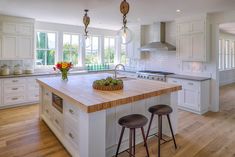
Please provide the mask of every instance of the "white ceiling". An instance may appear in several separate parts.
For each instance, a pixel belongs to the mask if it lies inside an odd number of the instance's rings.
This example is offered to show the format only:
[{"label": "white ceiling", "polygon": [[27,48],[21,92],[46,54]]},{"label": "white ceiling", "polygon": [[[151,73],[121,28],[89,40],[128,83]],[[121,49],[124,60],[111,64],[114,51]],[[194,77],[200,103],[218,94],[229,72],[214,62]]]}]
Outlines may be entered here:
[{"label": "white ceiling", "polygon": [[220,27],[220,31],[221,29],[222,31],[223,32],[235,35],[235,23],[225,23],[227,24],[222,24],[218,27]]},{"label": "white ceiling", "polygon": [[[89,14],[91,18],[91,24],[90,26],[99,28],[114,29],[119,29],[121,26],[122,17],[120,12],[119,7],[121,0],[0,0],[0,13],[5,14],[34,18],[39,21],[43,21],[76,25],[82,25],[82,18],[84,13],[83,9],[87,8],[90,10]],[[235,0],[127,0],[130,4],[130,12],[128,15],[129,25],[142,24],[148,24],[159,21],[168,21],[172,20],[177,17],[182,16],[188,16],[192,14],[211,12],[225,11],[234,10],[235,6]],[[180,13],[176,13],[177,8],[183,11]]]}]

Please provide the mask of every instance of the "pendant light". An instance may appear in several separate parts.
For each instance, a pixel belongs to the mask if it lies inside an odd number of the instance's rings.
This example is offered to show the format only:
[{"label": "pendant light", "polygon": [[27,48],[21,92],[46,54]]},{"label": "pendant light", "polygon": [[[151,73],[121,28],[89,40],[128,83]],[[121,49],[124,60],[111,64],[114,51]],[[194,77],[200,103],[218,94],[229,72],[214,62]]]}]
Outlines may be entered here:
[{"label": "pendant light", "polygon": [[120,5],[120,11],[123,15],[123,24],[122,28],[118,31],[118,35],[121,42],[121,43],[125,45],[131,42],[132,38],[132,34],[131,30],[127,27],[127,21],[126,17],[129,12],[129,3],[125,0],[123,0],[121,4]]},{"label": "pendant light", "polygon": [[87,40],[88,34],[88,29],[87,31],[88,26],[90,23],[90,17],[88,15],[88,11],[90,10],[86,9],[84,10],[85,12],[85,14],[83,18],[83,22],[85,26],[85,35],[84,35]]}]

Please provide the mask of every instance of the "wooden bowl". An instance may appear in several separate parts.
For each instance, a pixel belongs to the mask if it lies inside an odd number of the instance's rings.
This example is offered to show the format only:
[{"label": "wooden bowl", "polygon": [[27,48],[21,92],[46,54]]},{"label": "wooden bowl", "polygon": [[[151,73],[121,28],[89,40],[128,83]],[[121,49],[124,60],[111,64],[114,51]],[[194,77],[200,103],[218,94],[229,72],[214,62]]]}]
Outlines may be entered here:
[{"label": "wooden bowl", "polygon": [[100,85],[97,85],[93,83],[93,88],[97,90],[108,91],[112,91],[119,90],[123,89],[123,84],[121,84],[110,86],[106,86],[102,85],[104,86]]}]

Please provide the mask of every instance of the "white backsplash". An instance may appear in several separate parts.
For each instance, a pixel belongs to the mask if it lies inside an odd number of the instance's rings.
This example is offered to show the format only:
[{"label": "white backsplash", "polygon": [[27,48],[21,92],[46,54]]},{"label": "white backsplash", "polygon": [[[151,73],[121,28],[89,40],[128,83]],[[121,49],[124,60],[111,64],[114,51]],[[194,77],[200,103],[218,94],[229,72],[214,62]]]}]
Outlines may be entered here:
[{"label": "white backsplash", "polygon": [[33,67],[34,63],[34,61],[32,60],[0,60],[0,67],[4,65],[8,65],[10,67],[11,71],[11,74],[13,70],[15,65],[19,65],[23,68],[21,69],[25,69],[27,67]]}]

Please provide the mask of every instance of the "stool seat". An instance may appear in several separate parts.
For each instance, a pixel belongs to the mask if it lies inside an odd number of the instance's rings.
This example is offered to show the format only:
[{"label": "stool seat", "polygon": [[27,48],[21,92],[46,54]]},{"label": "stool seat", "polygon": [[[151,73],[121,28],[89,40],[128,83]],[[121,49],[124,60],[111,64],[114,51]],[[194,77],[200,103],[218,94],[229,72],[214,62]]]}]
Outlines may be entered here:
[{"label": "stool seat", "polygon": [[138,114],[130,114],[132,115],[128,115],[123,117],[119,119],[118,123],[122,126],[128,128],[140,128],[146,125],[148,121],[148,120],[145,116]]},{"label": "stool seat", "polygon": [[148,109],[150,113],[160,115],[167,115],[171,113],[172,113],[173,110],[172,109],[170,106],[162,104],[158,105],[156,105],[151,107]]}]

